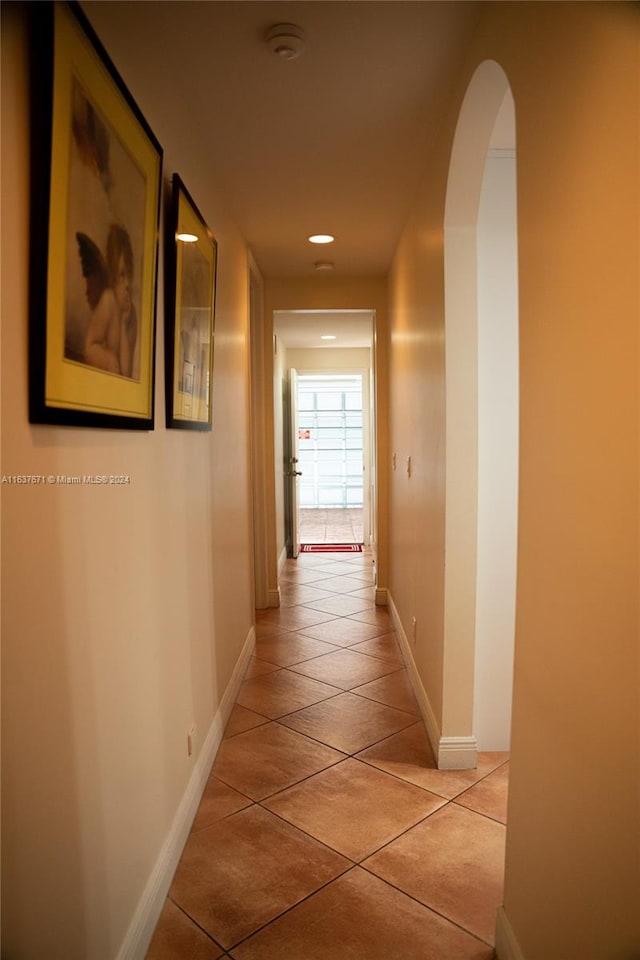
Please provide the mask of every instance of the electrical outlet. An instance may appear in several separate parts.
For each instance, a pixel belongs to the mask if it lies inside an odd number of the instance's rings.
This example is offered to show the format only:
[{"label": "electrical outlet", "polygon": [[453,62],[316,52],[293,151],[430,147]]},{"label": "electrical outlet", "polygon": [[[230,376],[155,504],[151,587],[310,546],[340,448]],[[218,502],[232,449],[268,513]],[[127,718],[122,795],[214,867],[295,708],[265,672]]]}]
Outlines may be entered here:
[{"label": "electrical outlet", "polygon": [[412,644],[416,644],[417,630],[417,621],[416,616],[412,617],[411,632],[411,636]]},{"label": "electrical outlet", "polygon": [[395,451],[392,455],[392,468],[395,472],[397,465],[397,457]]},{"label": "electrical outlet", "polygon": [[192,756],[194,751],[195,742],[195,738],[197,729],[196,725],[192,725],[188,731],[187,736],[187,750],[188,756]]},{"label": "electrical outlet", "polygon": [[406,460],[406,468],[407,476],[411,478],[412,472],[412,460],[411,456],[408,456]]}]

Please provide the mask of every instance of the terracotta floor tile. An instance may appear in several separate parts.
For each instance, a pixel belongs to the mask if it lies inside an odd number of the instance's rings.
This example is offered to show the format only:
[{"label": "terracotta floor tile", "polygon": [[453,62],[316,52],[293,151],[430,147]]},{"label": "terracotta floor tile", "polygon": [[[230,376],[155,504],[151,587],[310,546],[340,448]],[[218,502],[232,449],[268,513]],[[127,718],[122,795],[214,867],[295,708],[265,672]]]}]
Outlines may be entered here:
[{"label": "terracotta floor tile", "polygon": [[330,598],[333,594],[327,590],[321,589],[317,586],[290,584],[281,584],[280,589],[280,601],[282,606],[290,606],[307,603],[314,601]]},{"label": "terracotta floor tile", "polygon": [[214,764],[213,772],[220,780],[254,800],[261,800],[314,774],[343,759],[343,754],[276,723],[269,723],[222,742]]},{"label": "terracotta floor tile", "polygon": [[237,701],[240,705],[275,720],[304,707],[334,696],[339,692],[336,688],[283,669],[275,673],[242,682]]},{"label": "terracotta floor tile", "polygon": [[325,655],[294,665],[291,669],[302,674],[347,690],[390,673],[395,670],[396,666],[387,662],[358,653],[348,648],[341,648]]},{"label": "terracotta floor tile", "polygon": [[260,639],[275,636],[289,631],[291,628],[272,621],[264,620],[256,621],[255,628],[256,639]]},{"label": "terracotta floor tile", "polygon": [[382,632],[387,633],[393,631],[393,625],[391,617],[386,608],[380,607],[373,607],[375,608],[355,613],[350,615],[354,621],[369,623],[384,628]]},{"label": "terracotta floor tile", "polygon": [[167,899],[146,956],[146,960],[176,960],[181,957],[190,960],[217,960],[224,955],[222,949],[216,944],[201,930],[171,900]]},{"label": "terracotta floor tile", "polygon": [[361,567],[361,562],[359,559],[362,555],[354,555],[354,560],[357,556],[358,560],[354,563],[351,558],[347,559],[342,558],[330,561],[325,569],[333,576],[348,576],[352,574],[356,568]]},{"label": "terracotta floor tile", "polygon": [[[266,659],[259,659],[255,656],[252,656],[247,666],[243,679],[249,679],[269,673],[274,672],[280,669],[280,665],[267,662]],[[260,643],[265,641],[256,641]]]},{"label": "terracotta floor tile", "polygon": [[284,632],[289,631],[300,630],[307,626],[330,621],[334,618],[333,614],[306,606],[297,606],[295,607],[280,607],[266,613],[259,623],[264,624],[272,624],[284,629]]},{"label": "terracotta floor tile", "polygon": [[232,953],[234,960],[491,960],[494,950],[377,878],[357,867],[324,888],[236,948]]},{"label": "terracotta floor tile", "polygon": [[202,796],[192,827],[192,832],[207,828],[219,820],[251,805],[251,801],[247,796],[243,795],[213,775],[210,776]]},{"label": "terracotta floor tile", "polygon": [[375,605],[375,595],[376,591],[374,585],[370,585],[351,592],[348,595],[348,596],[369,601],[370,603]]},{"label": "terracotta floor tile", "polygon": [[308,637],[303,634],[295,632],[290,632],[273,638],[267,638],[256,642],[256,656],[282,666],[288,666],[336,650],[336,646]]},{"label": "terracotta floor tile", "polygon": [[358,565],[354,564],[354,568],[349,574],[350,577],[360,580],[367,585],[372,585],[375,581],[375,569],[370,565]]},{"label": "terracotta floor tile", "polygon": [[479,753],[477,769],[456,771],[438,770],[423,723],[419,722],[382,742],[375,745],[359,754],[359,758],[379,768],[446,798],[452,799],[486,776],[509,758],[507,753]]},{"label": "terracotta floor tile", "polygon": [[363,588],[363,581],[348,574],[347,576],[333,577],[324,581],[323,589],[340,594],[348,594]]},{"label": "terracotta floor tile", "polygon": [[230,737],[259,725],[269,722],[267,718],[236,703],[231,713],[224,732],[224,738]]},{"label": "terracotta floor tile", "polygon": [[323,572],[321,567],[317,568],[307,569],[296,568],[292,570],[287,568],[283,572],[280,579],[282,584],[286,584],[295,583],[293,584],[311,585],[316,584],[321,585],[321,582],[331,577],[331,574]]},{"label": "terracotta floor tile", "polygon": [[381,659],[398,664],[403,664],[402,654],[399,646],[394,634],[386,634],[352,645],[351,649]]},{"label": "terracotta floor tile", "polygon": [[406,668],[387,673],[387,675],[358,687],[354,690],[357,694],[413,714],[420,717],[420,711],[408,675]]},{"label": "terracotta floor tile", "polygon": [[484,779],[456,798],[454,802],[505,824],[507,820],[508,785],[509,773],[509,764],[505,763]]},{"label": "terracotta floor tile", "polygon": [[226,949],[255,932],[261,927],[342,873],[349,863],[343,857],[255,805],[189,837],[169,895],[197,924]]},{"label": "terracotta floor tile", "polygon": [[301,553],[297,559],[288,561],[287,565],[302,570],[311,569],[325,568],[331,565],[332,561],[323,554]]},{"label": "terracotta floor tile", "polygon": [[325,623],[306,627],[300,631],[306,636],[341,646],[347,646],[367,640],[388,632],[376,625],[359,622],[348,618],[335,619]]},{"label": "terracotta floor tile", "polygon": [[357,696],[351,693],[343,693],[337,696],[282,718],[281,722],[287,726],[348,754],[354,753],[388,736],[413,723],[414,719],[411,715]]},{"label": "terracotta floor tile", "polygon": [[481,753],[474,771],[438,771],[415,700],[388,609],[373,605],[375,569],[368,549],[360,554],[306,554],[285,562],[281,579],[281,607],[256,612],[256,648],[250,660],[170,892],[152,944],[151,960],[383,960],[491,960],[495,906],[501,901],[508,753]]},{"label": "terracotta floor tile", "polygon": [[331,767],[267,800],[264,805],[279,816],[351,859],[359,861],[438,809],[445,801],[441,798],[389,776],[356,760],[349,759]]},{"label": "terracotta floor tile", "polygon": [[[481,780],[508,760],[510,755],[506,752],[479,752],[475,769],[455,771],[438,770],[436,784],[427,788],[448,798],[453,799],[473,785]],[[434,789],[437,784],[438,789]]]},{"label": "terracotta floor tile", "polygon": [[336,596],[334,595],[327,599],[315,601],[307,604],[305,608],[332,614],[336,616],[344,617],[369,610],[371,606],[371,602],[346,595]]},{"label": "terracotta floor tile", "polygon": [[493,945],[496,909],[502,903],[505,829],[501,824],[453,804],[446,806],[365,861],[364,867],[489,943]]}]

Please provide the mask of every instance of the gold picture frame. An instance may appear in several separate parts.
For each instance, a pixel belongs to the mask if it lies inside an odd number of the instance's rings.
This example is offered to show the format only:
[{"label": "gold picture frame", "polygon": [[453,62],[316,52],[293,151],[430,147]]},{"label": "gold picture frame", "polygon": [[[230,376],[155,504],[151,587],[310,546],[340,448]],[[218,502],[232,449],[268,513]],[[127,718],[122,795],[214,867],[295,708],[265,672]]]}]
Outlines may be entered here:
[{"label": "gold picture frame", "polygon": [[29,416],[32,423],[151,430],[154,424],[155,352],[155,311],[162,149],[77,3],[56,2],[37,5],[32,27],[33,51],[33,102],[32,277]]},{"label": "gold picture frame", "polygon": [[167,238],[166,267],[166,375],[167,427],[196,430],[211,430],[213,417],[212,401],[217,257],[217,242],[178,174],[174,174],[172,181],[171,208]]}]

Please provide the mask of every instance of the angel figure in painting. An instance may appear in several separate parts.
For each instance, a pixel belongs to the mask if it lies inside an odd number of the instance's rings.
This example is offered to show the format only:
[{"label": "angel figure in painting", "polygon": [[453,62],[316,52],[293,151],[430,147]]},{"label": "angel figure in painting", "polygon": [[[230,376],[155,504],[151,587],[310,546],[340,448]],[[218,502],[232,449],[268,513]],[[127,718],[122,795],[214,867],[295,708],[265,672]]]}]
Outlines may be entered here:
[{"label": "angel figure in painting", "polygon": [[84,362],[92,366],[130,378],[134,376],[134,355],[138,331],[137,317],[131,294],[133,271],[133,252],[128,232],[120,224],[112,224],[108,233],[106,249],[106,259],[94,241],[84,233],[76,233],[83,275],[86,286],[85,293],[92,314],[87,329],[84,348]]}]

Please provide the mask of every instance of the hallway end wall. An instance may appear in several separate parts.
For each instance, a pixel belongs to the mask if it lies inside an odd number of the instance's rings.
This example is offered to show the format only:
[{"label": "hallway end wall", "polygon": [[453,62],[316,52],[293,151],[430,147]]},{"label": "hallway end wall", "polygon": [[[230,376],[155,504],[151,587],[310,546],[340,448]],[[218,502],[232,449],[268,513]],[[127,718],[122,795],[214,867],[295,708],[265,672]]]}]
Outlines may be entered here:
[{"label": "hallway end wall", "polygon": [[[252,634],[253,611],[250,552],[250,505],[248,459],[247,253],[243,240],[228,217],[196,149],[185,140],[165,98],[159,77],[146,74],[145,58],[120,55],[118,18],[125,4],[96,5],[105,21],[97,29],[165,150],[165,179],[178,168],[218,240],[221,255],[218,274],[213,398],[214,424],[210,434],[164,428],[164,363],[162,257],[158,288],[154,432],[34,426],[28,424],[29,166],[28,52],[24,5],[5,4],[2,13],[2,473],[65,476],[125,473],[131,482],[123,486],[2,486],[2,673],[3,955],[28,960],[99,960],[118,956],[202,758],[206,756],[239,660]],[[186,735],[193,725],[195,750],[189,758]]]},{"label": "hallway end wall", "polygon": [[[499,940],[499,960],[515,960],[506,950],[514,943],[525,960],[595,960],[605,956],[632,956],[640,950],[640,931],[633,897],[639,887],[638,758],[638,265],[639,139],[638,134],[639,14],[634,3],[487,4],[446,125],[430,160],[429,173],[398,248],[390,283],[390,449],[398,459],[391,486],[390,590],[407,637],[416,616],[415,660],[434,714],[441,721],[443,669],[444,495],[444,375],[443,216],[448,164],[459,108],[473,72],[484,59],[496,59],[508,76],[516,105],[520,316],[520,460],[518,572],[511,778],[504,903]],[[403,467],[412,458],[411,477]]]}]

